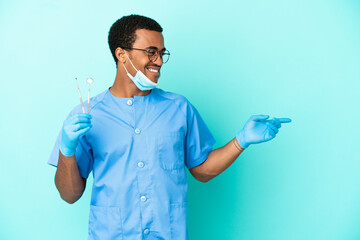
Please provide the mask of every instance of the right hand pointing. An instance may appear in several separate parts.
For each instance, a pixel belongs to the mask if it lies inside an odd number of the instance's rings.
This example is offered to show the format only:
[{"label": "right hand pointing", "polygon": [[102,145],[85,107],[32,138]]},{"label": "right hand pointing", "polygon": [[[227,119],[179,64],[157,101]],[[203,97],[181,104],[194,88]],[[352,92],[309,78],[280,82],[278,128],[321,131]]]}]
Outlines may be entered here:
[{"label": "right hand pointing", "polygon": [[60,150],[63,155],[69,157],[75,155],[77,144],[78,146],[78,141],[79,137],[83,135],[88,131],[89,131],[92,126],[90,119],[93,117],[89,114],[83,113],[78,113],[65,120],[63,124],[61,140],[60,145]]}]

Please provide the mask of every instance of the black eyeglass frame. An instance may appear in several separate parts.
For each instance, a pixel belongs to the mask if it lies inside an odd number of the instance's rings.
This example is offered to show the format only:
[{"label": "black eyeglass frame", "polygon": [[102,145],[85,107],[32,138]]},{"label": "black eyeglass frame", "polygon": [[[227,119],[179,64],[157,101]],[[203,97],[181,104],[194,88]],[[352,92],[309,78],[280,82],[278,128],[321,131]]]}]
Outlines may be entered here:
[{"label": "black eyeglass frame", "polygon": [[[166,50],[158,50],[154,48],[148,49],[131,48],[123,48],[121,49],[130,50],[139,50],[147,52],[149,60],[152,62],[155,62],[160,54],[162,60],[164,55],[168,55],[168,57],[166,61],[163,61],[163,64],[167,63],[170,57],[170,53],[169,51],[165,49]],[[155,55],[155,59],[151,60],[151,56],[149,55],[154,54],[150,52],[151,50],[156,51]]]}]

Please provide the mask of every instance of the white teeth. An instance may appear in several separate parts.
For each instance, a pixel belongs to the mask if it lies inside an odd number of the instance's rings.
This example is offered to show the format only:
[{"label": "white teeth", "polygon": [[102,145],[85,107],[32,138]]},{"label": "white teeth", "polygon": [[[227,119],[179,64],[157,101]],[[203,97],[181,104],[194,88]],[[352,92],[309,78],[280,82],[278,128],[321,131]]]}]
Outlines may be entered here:
[{"label": "white teeth", "polygon": [[154,69],[148,68],[149,71],[153,72],[157,72],[159,71]]}]

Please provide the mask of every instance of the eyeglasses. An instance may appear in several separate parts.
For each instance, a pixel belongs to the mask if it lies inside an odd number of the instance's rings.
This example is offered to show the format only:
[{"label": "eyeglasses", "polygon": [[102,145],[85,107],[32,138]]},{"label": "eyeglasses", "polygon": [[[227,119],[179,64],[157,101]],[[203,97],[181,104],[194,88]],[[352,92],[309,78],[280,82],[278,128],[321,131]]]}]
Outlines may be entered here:
[{"label": "eyeglasses", "polygon": [[147,49],[129,48],[124,48],[122,49],[135,50],[139,50],[147,52],[149,60],[153,62],[155,62],[157,59],[159,55],[163,62],[164,63],[168,62],[170,56],[170,52],[167,50],[162,50],[160,51],[156,49]]}]

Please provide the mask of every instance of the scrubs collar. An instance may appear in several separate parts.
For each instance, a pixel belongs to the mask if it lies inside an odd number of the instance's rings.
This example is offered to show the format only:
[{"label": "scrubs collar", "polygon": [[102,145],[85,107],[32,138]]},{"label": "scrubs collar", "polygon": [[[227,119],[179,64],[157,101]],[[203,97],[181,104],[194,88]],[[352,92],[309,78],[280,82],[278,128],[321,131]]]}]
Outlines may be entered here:
[{"label": "scrubs collar", "polygon": [[115,99],[119,101],[123,101],[134,100],[140,102],[141,102],[147,99],[153,95],[156,90],[156,88],[152,89],[150,93],[148,95],[144,96],[135,96],[132,98],[117,97],[113,95],[110,91],[110,87],[111,88],[110,86],[107,91],[108,91],[108,95],[109,94]]}]

